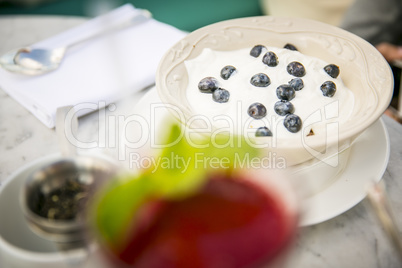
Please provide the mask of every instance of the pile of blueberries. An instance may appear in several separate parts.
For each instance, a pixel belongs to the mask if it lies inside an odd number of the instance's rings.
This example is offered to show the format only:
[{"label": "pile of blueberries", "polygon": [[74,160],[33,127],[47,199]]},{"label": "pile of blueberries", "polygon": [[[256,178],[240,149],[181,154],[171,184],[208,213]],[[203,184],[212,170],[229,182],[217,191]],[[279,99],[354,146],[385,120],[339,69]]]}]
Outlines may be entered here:
[{"label": "pile of blueberries", "polygon": [[[287,65],[287,72],[291,75],[295,77],[286,84],[280,85],[276,90],[276,94],[279,100],[274,106],[275,112],[281,116],[285,116],[283,124],[288,131],[295,133],[299,131],[302,126],[302,119],[294,113],[294,106],[290,101],[296,97],[296,91],[302,90],[304,86],[302,78],[307,73],[304,67],[300,62],[294,61]],[[206,77],[201,80],[198,85],[199,90],[204,93],[212,93],[212,97],[215,102],[222,103],[228,102],[230,97],[229,91],[220,87],[217,79],[213,77]],[[261,119],[265,117],[267,113],[266,107],[261,103],[257,102],[250,105],[248,109],[248,115],[255,119]],[[263,73],[259,73],[251,76],[250,83],[256,87],[268,87],[271,83],[270,77]],[[267,51],[262,59],[263,63],[270,67],[276,67],[279,63],[277,55],[271,51]],[[320,88],[325,97],[333,97],[336,91],[336,85],[331,81],[325,81]],[[222,68],[220,75],[222,79],[227,80],[236,72],[236,67],[228,65]],[[333,64],[330,64],[324,67],[325,72],[333,78],[339,77],[339,67]],[[255,45],[250,52],[250,56],[257,58],[260,56],[263,50],[267,50],[265,46],[261,45]],[[272,132],[265,126],[257,129],[255,134],[257,137],[262,136],[272,136]],[[298,51],[293,44],[287,44],[283,47],[290,50]]]}]

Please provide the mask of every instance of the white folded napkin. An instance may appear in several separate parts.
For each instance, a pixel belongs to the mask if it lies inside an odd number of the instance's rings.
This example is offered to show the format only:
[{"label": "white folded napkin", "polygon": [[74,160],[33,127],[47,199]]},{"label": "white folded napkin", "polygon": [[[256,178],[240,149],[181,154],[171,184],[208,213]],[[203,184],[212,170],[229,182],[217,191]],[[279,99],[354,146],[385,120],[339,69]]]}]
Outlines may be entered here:
[{"label": "white folded napkin", "polygon": [[[173,27],[150,18],[140,23],[80,44],[68,50],[60,67],[55,71],[39,76],[29,76],[12,73],[0,68],[0,87],[30,111],[49,128],[55,127],[55,116],[57,108],[68,105],[75,105],[78,117],[116,101],[129,91],[131,92],[138,91],[153,84],[157,67],[162,56],[171,46],[184,37],[185,33]],[[99,17],[93,19],[77,27],[32,45],[32,47],[45,48],[57,48],[85,36],[90,33],[116,25],[128,20],[141,11],[128,4]]]}]

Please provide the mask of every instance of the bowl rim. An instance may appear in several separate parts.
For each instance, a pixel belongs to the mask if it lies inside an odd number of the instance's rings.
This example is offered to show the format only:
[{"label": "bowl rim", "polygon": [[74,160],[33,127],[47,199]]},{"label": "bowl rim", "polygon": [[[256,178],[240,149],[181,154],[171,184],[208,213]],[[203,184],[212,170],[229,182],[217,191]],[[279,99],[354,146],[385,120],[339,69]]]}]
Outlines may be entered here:
[{"label": "bowl rim", "polygon": [[[156,86],[158,94],[163,103],[174,105],[181,109],[186,116],[195,115],[189,111],[178,102],[176,97],[168,94],[166,77],[172,71],[173,67],[183,63],[191,54],[193,50],[191,47],[190,52],[186,52],[183,47],[187,46],[194,47],[202,37],[216,31],[221,30],[224,35],[226,29],[233,28],[254,29],[265,30],[276,33],[302,33],[321,34],[341,38],[354,44],[360,51],[362,57],[366,60],[370,57],[375,59],[382,69],[387,81],[383,83],[381,92],[373,85],[369,84],[377,102],[373,111],[369,119],[342,130],[337,136],[328,136],[325,142],[325,145],[338,143],[354,139],[370,126],[377,121],[389,105],[392,98],[393,88],[393,76],[391,68],[387,61],[373,45],[360,37],[352,33],[338,27],[310,19],[290,17],[274,16],[256,16],[226,20],[211,24],[198,29],[190,33],[166,51],[159,63],[156,74]],[[319,147],[324,145],[322,141],[317,139],[309,142],[309,147]],[[282,149],[299,148],[294,144],[284,142],[279,145]],[[271,26],[280,23],[290,27],[288,30],[278,29]],[[258,137],[262,142],[273,137]],[[269,26],[264,26],[264,24],[272,24]],[[368,66],[367,60],[365,63],[366,67]]]}]

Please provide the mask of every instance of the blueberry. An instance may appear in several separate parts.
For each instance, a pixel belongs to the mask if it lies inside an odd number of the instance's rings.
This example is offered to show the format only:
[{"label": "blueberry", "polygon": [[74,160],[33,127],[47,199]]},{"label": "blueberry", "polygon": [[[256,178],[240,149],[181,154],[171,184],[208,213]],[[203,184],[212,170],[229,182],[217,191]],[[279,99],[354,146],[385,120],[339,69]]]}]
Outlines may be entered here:
[{"label": "blueberry", "polygon": [[272,132],[266,127],[264,126],[265,127],[260,127],[256,130],[255,135],[257,137],[268,136],[272,136]]},{"label": "blueberry", "polygon": [[294,62],[289,63],[287,67],[287,72],[292,75],[297,77],[301,77],[305,75],[306,73],[304,66],[299,62],[294,61]]},{"label": "blueberry", "polygon": [[336,84],[334,82],[330,81],[327,81],[323,83],[320,88],[324,96],[329,97],[333,97],[336,91]]},{"label": "blueberry", "polygon": [[263,104],[259,103],[254,103],[249,106],[248,111],[249,116],[255,119],[260,119],[266,116],[267,111],[265,106]]},{"label": "blueberry", "polygon": [[276,93],[277,97],[281,100],[289,101],[293,99],[295,96],[295,92],[294,88],[287,84],[282,84],[284,85],[281,85],[277,88]]},{"label": "blueberry", "polygon": [[264,56],[262,60],[263,63],[271,67],[274,67],[278,65],[278,58],[276,54],[274,52],[270,51],[264,55]]},{"label": "blueberry", "polygon": [[231,75],[236,71],[236,68],[232,66],[228,65],[228,66],[223,67],[220,73],[220,75],[224,80],[228,80]]},{"label": "blueberry", "polygon": [[252,77],[250,81],[251,84],[257,87],[265,87],[269,86],[271,82],[269,77],[265,74],[263,73],[259,73],[252,76]]},{"label": "blueberry", "polygon": [[250,55],[257,58],[261,53],[264,48],[265,50],[265,46],[261,45],[257,45],[253,47],[250,52]]},{"label": "blueberry", "polygon": [[302,122],[300,118],[300,117],[294,114],[288,114],[285,118],[283,123],[286,129],[291,132],[294,133],[298,132],[301,128],[302,126]]},{"label": "blueberry", "polygon": [[298,51],[296,47],[293,45],[288,43],[283,47],[286,49],[293,50],[294,51]]},{"label": "blueberry", "polygon": [[289,81],[289,85],[294,88],[295,91],[298,91],[304,88],[304,84],[302,79],[300,78],[295,78]]},{"label": "blueberry", "polygon": [[333,78],[337,78],[340,72],[339,68],[338,66],[333,64],[330,64],[326,66],[325,65],[324,69],[327,74]]},{"label": "blueberry", "polygon": [[221,88],[217,88],[219,89],[214,90],[212,94],[213,100],[216,102],[220,103],[224,103],[228,102],[230,95],[229,91],[226,91],[228,90]]},{"label": "blueberry", "polygon": [[279,115],[284,116],[288,114],[290,114],[294,112],[294,107],[292,103],[288,101],[282,100],[275,103],[274,108],[275,112]]},{"label": "blueberry", "polygon": [[216,79],[212,77],[206,77],[201,80],[198,85],[199,90],[204,93],[211,93],[218,88],[218,83],[217,79]]}]

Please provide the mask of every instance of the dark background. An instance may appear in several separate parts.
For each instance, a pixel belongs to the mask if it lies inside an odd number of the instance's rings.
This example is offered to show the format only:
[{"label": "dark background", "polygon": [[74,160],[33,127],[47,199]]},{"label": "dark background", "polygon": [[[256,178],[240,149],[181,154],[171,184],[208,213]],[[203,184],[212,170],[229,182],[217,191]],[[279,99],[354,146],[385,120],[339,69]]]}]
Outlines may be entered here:
[{"label": "dark background", "polygon": [[259,3],[259,0],[202,0],[198,1],[188,0],[0,0],[0,15],[31,14],[67,15],[93,17],[99,15],[105,11],[103,7],[107,6],[106,9],[111,9],[126,3],[132,3],[135,7],[149,10],[155,19],[169,24],[186,31],[192,31],[203,26],[220,21],[235,18],[262,15]]}]

